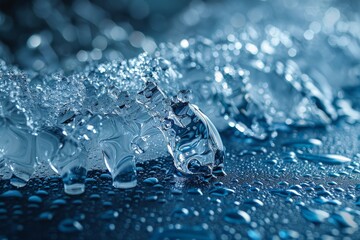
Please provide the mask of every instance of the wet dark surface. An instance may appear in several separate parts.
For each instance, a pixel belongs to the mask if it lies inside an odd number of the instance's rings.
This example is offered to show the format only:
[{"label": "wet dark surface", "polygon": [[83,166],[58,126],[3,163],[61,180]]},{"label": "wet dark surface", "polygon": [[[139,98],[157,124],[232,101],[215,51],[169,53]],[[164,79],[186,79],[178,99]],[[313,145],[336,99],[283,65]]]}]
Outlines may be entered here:
[{"label": "wet dark surface", "polygon": [[[332,125],[322,128],[298,129],[280,133],[275,139],[260,142],[235,136],[232,132],[223,133],[222,138],[227,149],[225,168],[227,175],[212,179],[190,178],[182,176],[173,169],[171,158],[138,164],[138,186],[132,189],[124,190],[113,188],[110,174],[105,171],[94,171],[89,173],[84,194],[77,196],[65,195],[60,177],[34,178],[23,188],[17,189],[7,180],[0,180],[0,239],[241,239],[360,239],[360,123],[352,124],[343,119]],[[281,47],[274,53],[275,59],[290,60],[294,57],[305,64],[306,74],[324,70],[324,80],[333,86],[334,99],[329,99],[332,105],[337,95],[350,99],[354,108],[360,110],[359,64],[359,36],[357,28],[359,1],[296,1],[290,3],[283,1],[225,1],[137,1],[107,1],[103,0],[59,1],[38,1],[2,0],[0,4],[0,58],[23,69],[50,72],[59,68],[67,74],[80,69],[89,62],[108,61],[132,57],[143,51],[152,53],[160,42],[179,42],[200,34],[213,39],[213,32],[219,32],[228,42],[243,30],[252,40],[254,32],[260,34],[273,25],[287,36],[301,39],[298,44],[287,46],[282,54]],[[283,92],[274,94],[281,104],[296,97]],[[334,47],[327,39],[338,39],[338,46]],[[264,40],[265,35],[253,42]],[[275,35],[272,40],[279,41]],[[339,113],[344,109],[336,109]]]},{"label": "wet dark surface", "polygon": [[[92,172],[88,174],[86,192],[79,196],[71,196],[64,194],[60,178],[32,179],[25,188],[18,189],[19,192],[7,192],[16,189],[10,185],[9,181],[0,181],[0,239],[241,239],[285,239],[298,238],[302,239],[345,238],[355,239],[359,237],[360,211],[357,199],[360,189],[360,145],[359,124],[350,124],[341,121],[327,128],[303,129],[282,133],[273,141],[254,142],[229,135],[222,135],[227,151],[225,170],[228,175],[207,181],[203,179],[181,177],[173,172],[170,159],[154,161],[138,164],[139,178],[137,187],[127,190],[112,188],[110,175],[105,172]],[[350,158],[351,162],[340,162],[333,158],[319,158],[317,154],[336,154]],[[306,157],[313,160],[307,162]]]}]

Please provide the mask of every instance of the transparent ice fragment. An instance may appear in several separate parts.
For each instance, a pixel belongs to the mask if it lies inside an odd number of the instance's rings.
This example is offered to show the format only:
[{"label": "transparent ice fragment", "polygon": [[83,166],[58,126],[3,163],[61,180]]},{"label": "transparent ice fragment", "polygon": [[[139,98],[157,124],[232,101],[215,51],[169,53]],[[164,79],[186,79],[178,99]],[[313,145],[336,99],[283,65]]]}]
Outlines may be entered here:
[{"label": "transparent ice fragment", "polygon": [[26,125],[26,119],[24,114],[16,108],[16,107],[8,98],[4,97],[0,99],[0,153],[0,168],[7,167],[10,169],[13,175],[10,182],[15,186],[20,187],[24,186],[30,178],[38,164],[36,156],[36,137],[30,133],[30,129]]},{"label": "transparent ice fragment", "polygon": [[5,130],[1,132],[2,136],[5,140],[7,142],[8,146],[5,156],[4,155],[6,165],[12,170],[13,176],[10,182],[14,185],[18,187],[24,186],[34,172],[37,165],[36,154],[36,137],[25,130],[18,129],[14,126],[10,126],[8,125]]},{"label": "transparent ice fragment", "polygon": [[207,174],[211,174],[214,167],[222,164],[224,157],[224,148],[221,139],[211,121],[195,106],[186,101],[182,102],[179,98],[172,100],[168,99],[164,93],[160,90],[156,84],[148,82],[144,90],[138,94],[138,101],[146,107],[151,115],[156,118],[160,125],[159,127],[163,134],[166,140],[169,153],[173,156],[175,167],[180,171],[190,174],[198,173]]},{"label": "transparent ice fragment", "polygon": [[113,186],[119,188],[130,188],[136,186],[137,183],[136,176],[135,155],[132,146],[132,142],[139,132],[138,126],[132,122],[128,122],[120,116],[114,115],[109,115],[104,118],[100,131],[100,145],[105,163],[113,178]]},{"label": "transparent ice fragment", "polygon": [[84,193],[85,188],[86,168],[88,159],[87,158],[88,154],[84,146],[75,139],[68,136],[64,135],[61,129],[51,128],[53,129],[47,129],[41,132],[38,136],[40,143],[38,147],[39,156],[49,163],[52,169],[62,177],[64,185],[65,192],[72,195]]}]

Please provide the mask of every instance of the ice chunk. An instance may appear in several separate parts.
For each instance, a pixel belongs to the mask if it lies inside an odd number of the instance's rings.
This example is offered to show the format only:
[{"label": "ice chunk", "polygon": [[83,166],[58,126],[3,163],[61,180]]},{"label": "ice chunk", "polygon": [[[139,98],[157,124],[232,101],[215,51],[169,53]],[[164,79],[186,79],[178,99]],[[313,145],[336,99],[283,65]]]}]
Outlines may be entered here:
[{"label": "ice chunk", "polygon": [[88,154],[82,145],[76,140],[66,136],[59,132],[53,130],[51,131],[43,131],[39,134],[39,138],[42,143],[43,148],[39,148],[39,153],[46,151],[50,153],[49,155],[48,161],[51,167],[56,173],[60,174],[63,180],[65,193],[69,194],[74,195],[83,193],[85,189],[86,167],[87,160]]},{"label": "ice chunk", "polygon": [[2,158],[8,168],[10,168],[13,174],[11,181],[12,184],[19,187],[24,186],[34,172],[36,167],[38,163],[36,157],[36,137],[28,132],[26,129],[17,128],[16,123],[11,123],[9,119],[2,119],[5,123],[0,126],[0,135],[1,133],[0,147],[2,150],[3,154]]},{"label": "ice chunk", "polygon": [[113,178],[113,183],[114,187],[123,188],[128,188],[136,186],[137,182],[136,177],[135,156],[134,151],[132,148],[132,143],[139,131],[138,127],[133,121],[127,121],[122,117],[116,115],[114,116],[106,116],[102,123],[100,141],[100,146],[102,150],[104,160]]},{"label": "ice chunk", "polygon": [[177,169],[185,173],[200,173],[211,174],[213,167],[218,166],[223,163],[224,155],[224,148],[220,137],[216,129],[208,118],[199,110],[197,106],[191,104],[182,97],[178,97],[173,100],[167,98],[165,94],[160,90],[156,84],[148,82],[144,90],[140,92],[137,100],[147,108],[149,112],[160,124],[160,129],[164,134],[167,144],[169,153],[173,156],[175,165]]},{"label": "ice chunk", "polygon": [[[128,92],[123,92],[117,96],[121,103],[116,110],[117,114],[108,114],[104,115],[101,121],[100,128],[99,143],[105,163],[113,178],[113,186],[119,188],[128,188],[136,186],[137,182],[136,177],[136,168],[135,164],[138,157],[140,155],[147,151],[151,143],[146,140],[152,136],[152,132],[146,133],[146,125],[153,120],[147,113],[144,108],[137,103],[129,96]],[[149,128],[156,128],[151,123]]]},{"label": "ice chunk", "polygon": [[23,77],[20,71],[16,68],[10,69],[2,62],[0,62],[1,67],[3,71],[0,71],[0,153],[0,168],[7,168],[11,169],[12,173],[11,183],[16,186],[20,187],[25,185],[33,173],[38,163],[35,155],[36,149],[36,138],[30,132],[30,130],[27,126],[27,120],[23,112],[17,108],[14,98],[18,96],[18,90],[15,83],[12,80],[13,77]]}]

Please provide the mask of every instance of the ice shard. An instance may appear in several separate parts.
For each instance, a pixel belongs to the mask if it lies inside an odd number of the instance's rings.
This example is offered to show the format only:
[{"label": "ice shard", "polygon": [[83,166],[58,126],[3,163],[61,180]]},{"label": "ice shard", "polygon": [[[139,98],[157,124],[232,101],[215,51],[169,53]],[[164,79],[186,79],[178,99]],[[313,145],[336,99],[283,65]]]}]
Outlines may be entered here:
[{"label": "ice shard", "polygon": [[208,118],[196,106],[189,103],[184,96],[179,96],[172,100],[166,97],[166,96],[157,85],[151,82],[147,82],[145,89],[138,94],[137,101],[144,105],[152,116],[160,123],[160,129],[163,133],[166,140],[169,153],[174,157],[174,164],[177,169],[185,173],[203,173],[208,175],[212,173],[212,167],[222,165],[224,157],[224,147],[220,137],[216,129]]}]

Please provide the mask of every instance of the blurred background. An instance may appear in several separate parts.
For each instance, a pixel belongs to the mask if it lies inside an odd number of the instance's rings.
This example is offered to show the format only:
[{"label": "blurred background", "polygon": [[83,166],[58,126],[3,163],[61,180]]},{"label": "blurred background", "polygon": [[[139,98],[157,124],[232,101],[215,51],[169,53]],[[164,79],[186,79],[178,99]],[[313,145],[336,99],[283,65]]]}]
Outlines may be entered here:
[{"label": "blurred background", "polygon": [[86,0],[66,1],[52,0],[48,1],[36,0],[28,1],[14,0],[1,0],[0,5],[0,57],[24,68],[31,68],[38,70],[48,67],[63,67],[70,70],[76,67],[76,61],[85,62],[90,60],[111,59],[134,56],[143,51],[153,52],[156,47],[156,42],[163,41],[164,34],[168,32],[176,15],[185,9],[192,3],[188,0],[180,1],[152,0],[131,0],[109,1],[98,0],[90,1]]},{"label": "blurred background", "polygon": [[[81,69],[87,62],[131,58],[144,51],[152,54],[162,42],[178,42],[182,39],[201,35],[214,40],[223,38],[234,33],[241,35],[240,40],[250,41],[260,46],[270,27],[274,26],[290,37],[296,46],[296,53],[286,54],[285,58],[297,59],[298,64],[308,68],[308,61],[316,62],[331,85],[344,88],[345,92],[359,99],[360,59],[360,1],[346,1],[324,0],[320,1],[280,0],[269,1],[261,0],[246,0],[242,1],[224,0],[183,0],[177,1],[155,0],[121,0],[117,1],[105,0],[78,0],[72,1],[51,0],[47,1],[37,0],[22,1],[18,0],[0,0],[0,58],[23,69],[49,72],[60,69],[66,73]],[[303,69],[306,73],[309,69]]]},{"label": "blurred background", "polygon": [[[24,1],[18,0],[0,0],[0,57],[23,68],[31,68],[35,70],[40,70],[46,68],[62,68],[66,70],[74,70],[79,63],[94,60],[110,60],[122,57],[132,57],[143,51],[152,53],[160,42],[174,41],[187,36],[202,35],[208,35],[219,29],[230,29],[229,31],[242,28],[250,23],[260,26],[264,26],[268,24],[286,25],[287,30],[294,32],[294,26],[305,31],[308,24],[317,19],[321,18],[331,6],[336,11],[327,15],[334,23],[338,21],[339,11],[347,13],[339,18],[358,22],[360,5],[360,1],[300,1],[294,0],[290,1],[280,0],[272,1],[250,0],[240,1],[220,0],[185,0],[177,1],[155,0],[121,0],[117,1],[105,0],[77,0],[73,1],[65,0],[51,0],[47,1],[37,0]],[[354,32],[359,35],[359,28],[355,23]]]}]

